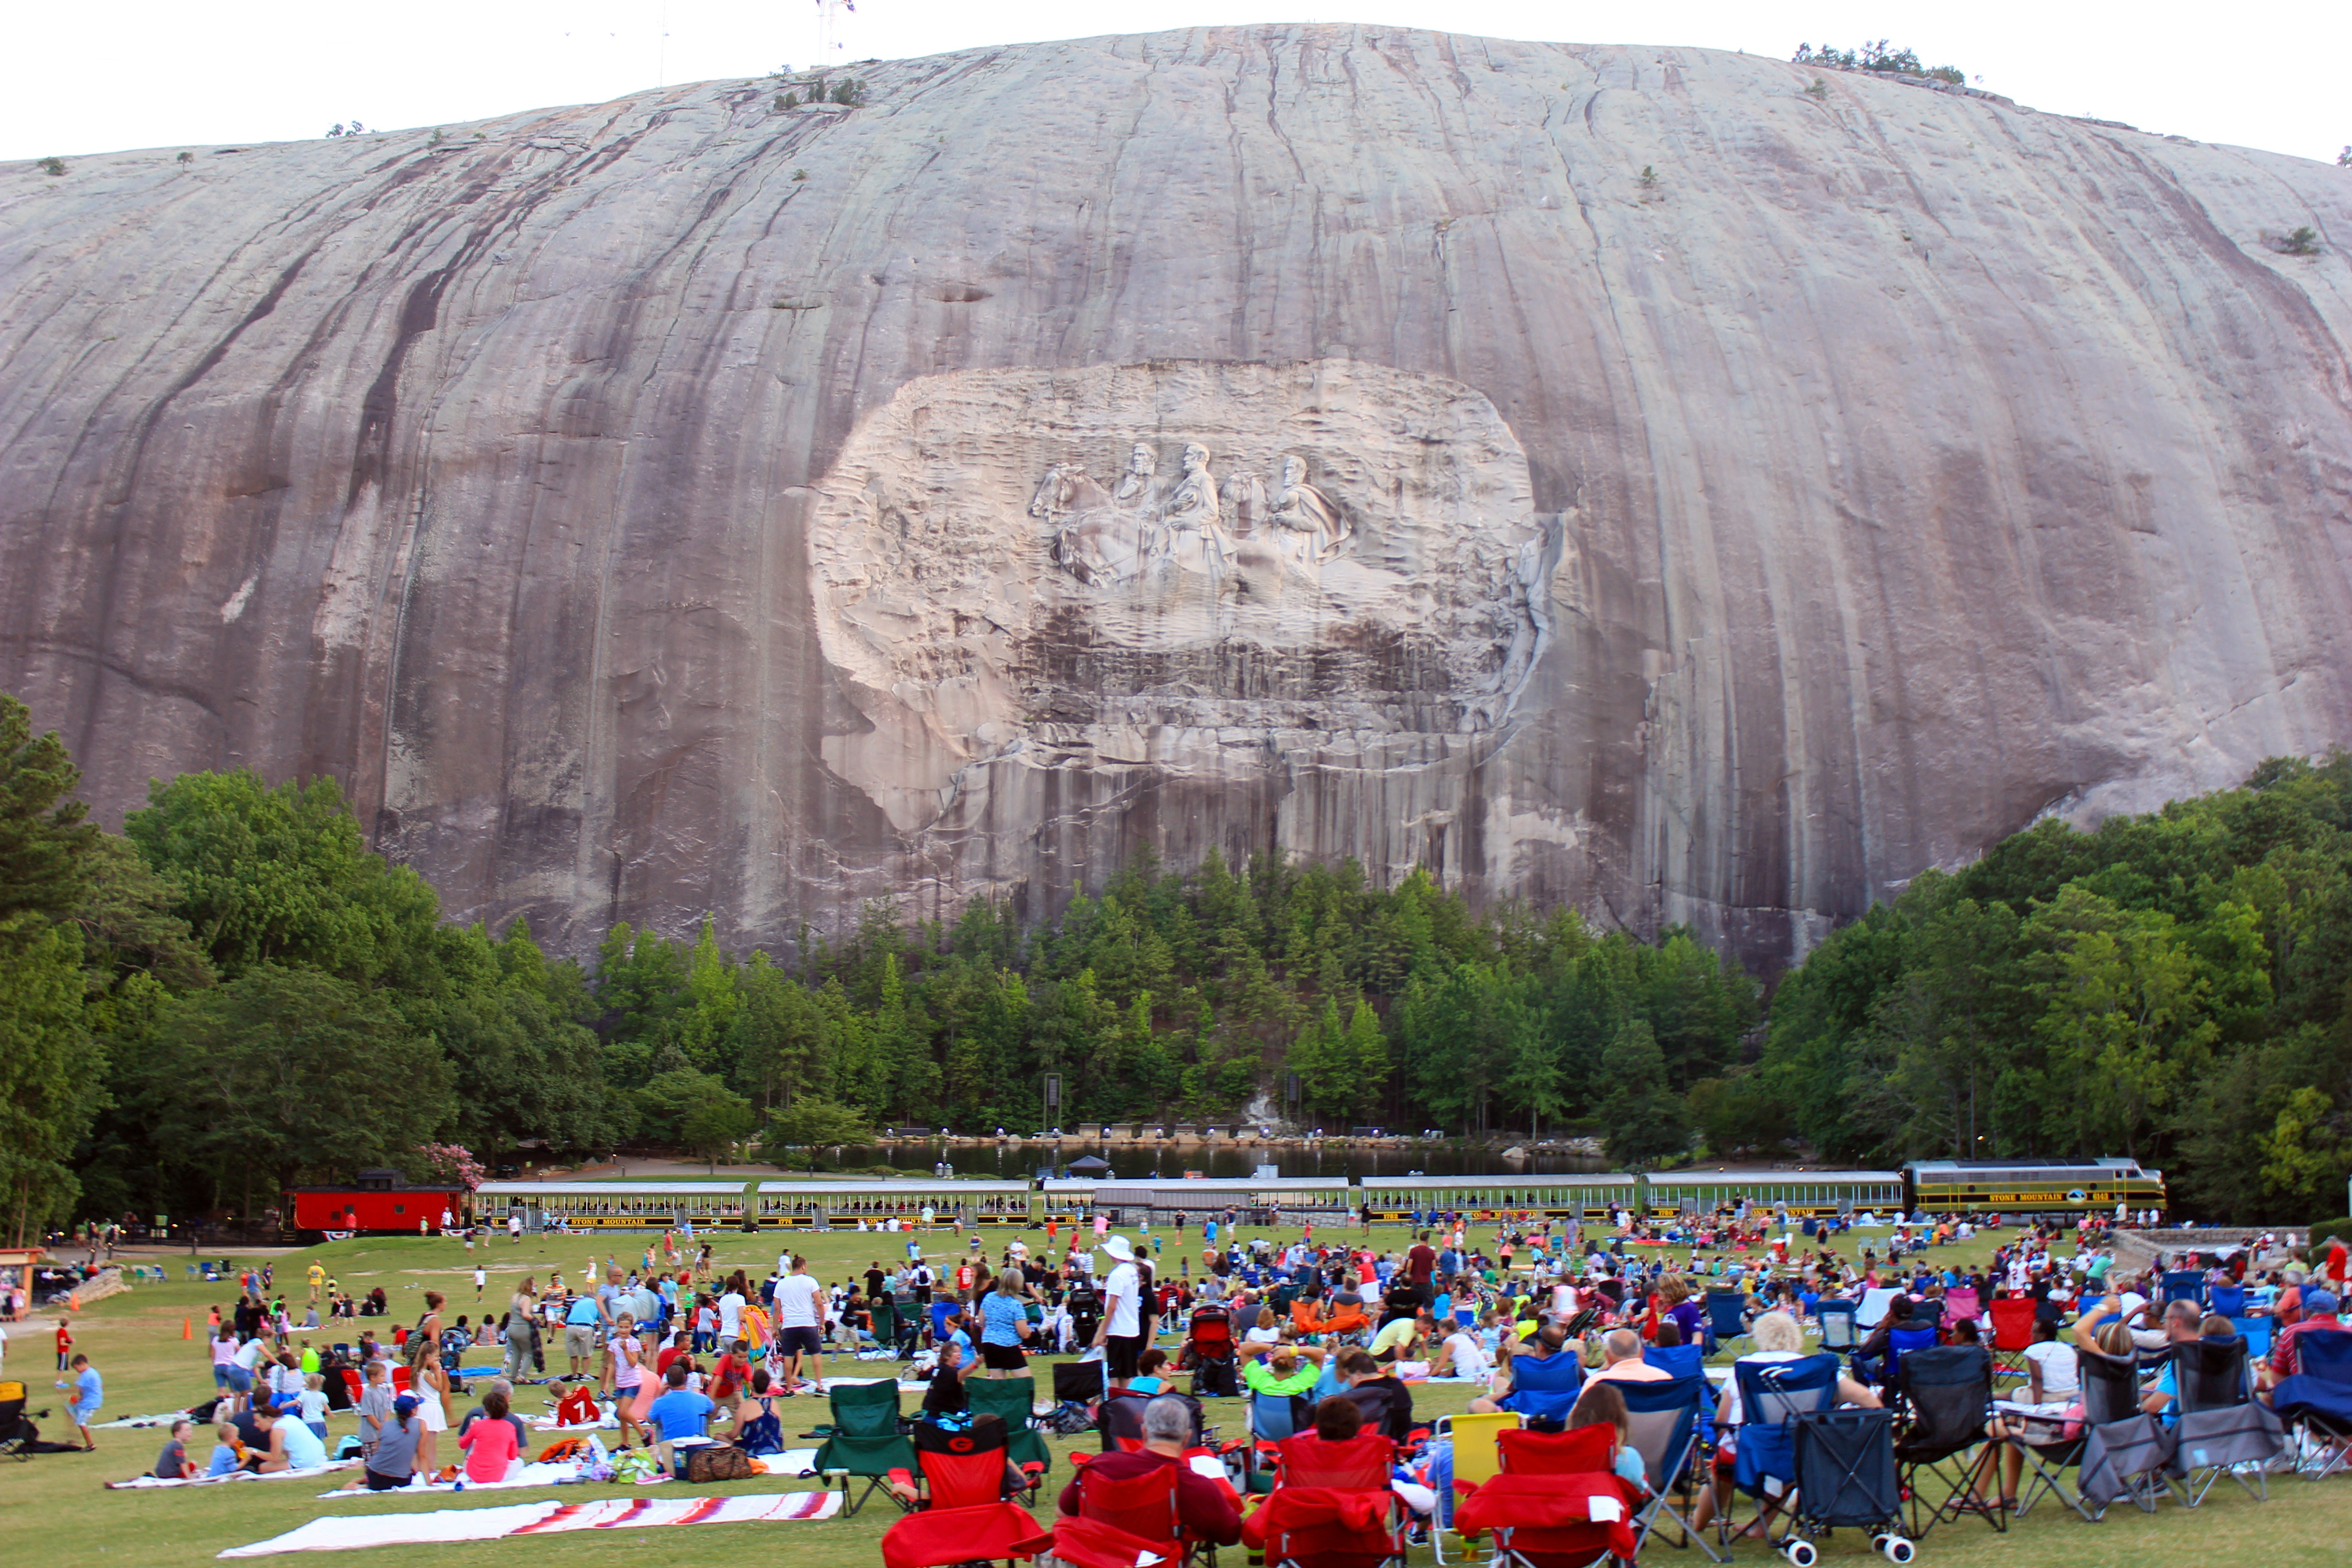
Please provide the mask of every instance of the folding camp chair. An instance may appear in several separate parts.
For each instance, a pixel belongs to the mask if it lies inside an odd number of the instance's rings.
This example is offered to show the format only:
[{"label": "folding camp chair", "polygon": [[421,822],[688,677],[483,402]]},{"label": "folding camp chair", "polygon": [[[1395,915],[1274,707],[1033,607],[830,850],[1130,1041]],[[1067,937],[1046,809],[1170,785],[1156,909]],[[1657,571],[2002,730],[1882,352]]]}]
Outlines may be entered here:
[{"label": "folding camp chair", "polygon": [[2272,1320],[2268,1317],[2232,1317],[2231,1321],[2235,1333],[2246,1342],[2250,1359],[2267,1355],[2272,1341]]},{"label": "folding camp chair", "polygon": [[1734,1292],[1708,1292],[1705,1298],[1706,1326],[1714,1352],[1718,1352],[1730,1342],[1748,1338],[1745,1295]]},{"label": "folding camp chair", "polygon": [[2289,1425],[2294,1438],[2297,1468],[2308,1479],[2317,1480],[2352,1468],[2352,1331],[2304,1331],[2294,1340],[2298,1372],[2276,1384],[2271,1391],[2272,1408]]},{"label": "folding camp chair", "polygon": [[[1897,1391],[1902,1410],[1894,1448],[1899,1483],[1909,1500],[1909,1536],[1922,1541],[1936,1524],[1972,1513],[2004,1533],[2008,1525],[1997,1483],[1998,1447],[1990,1444],[1985,1425],[1992,1398],[1991,1355],[1979,1346],[1959,1345],[1916,1350],[1903,1357]],[[1943,1501],[1928,1505],[1922,1483],[1929,1476],[1949,1489]],[[1957,1471],[1945,1468],[1958,1459]]]},{"label": "folding camp chair", "polygon": [[1008,1426],[991,1415],[952,1426],[919,1421],[912,1436],[920,1485],[919,1499],[907,1516],[894,1522],[880,1542],[884,1568],[944,1568],[976,1562],[1024,1561],[1053,1545],[1053,1535],[1040,1530],[1032,1513],[1005,1497]]},{"label": "folding camp chair", "polygon": [[1245,1521],[1242,1542],[1252,1551],[1263,1551],[1266,1568],[1377,1568],[1391,1562],[1402,1567],[1406,1552],[1401,1506],[1389,1484],[1395,1456],[1394,1445],[1378,1433],[1366,1431],[1345,1442],[1330,1442],[1309,1431],[1280,1444],[1276,1482],[1273,1494]]},{"label": "folding camp chair", "polygon": [[2207,1291],[2207,1304],[2209,1312],[2234,1319],[2245,1317],[2247,1292],[2242,1285],[2209,1285]]},{"label": "folding camp chair", "polygon": [[1505,1431],[1497,1438],[1503,1472],[1471,1495],[1462,1507],[1466,1524],[1489,1526],[1496,1540],[1497,1563],[1511,1568],[1580,1568],[1604,1555],[1628,1556],[1639,1545],[1622,1483],[1615,1477],[1609,1462],[1615,1434],[1607,1426],[1594,1426],[1561,1432]]},{"label": "folding camp chair", "polygon": [[[1696,1543],[1711,1561],[1722,1561],[1702,1533],[1693,1527],[1685,1510],[1690,1506],[1690,1479],[1695,1458],[1701,1452],[1699,1424],[1702,1414],[1710,1409],[1715,1396],[1712,1385],[1704,1375],[1657,1381],[1619,1381],[1614,1384],[1626,1405],[1633,1447],[1642,1454],[1651,1495],[1634,1518],[1638,1548],[1668,1520],[1682,1531],[1683,1543]],[[1685,1500],[1680,1507],[1673,1500],[1678,1489]]]},{"label": "folding camp chair", "polygon": [[1792,1418],[1796,1495],[1789,1505],[1787,1528],[1776,1544],[1791,1568],[1814,1568],[1818,1553],[1811,1537],[1839,1528],[1858,1527],[1871,1531],[1871,1545],[1897,1566],[1910,1563],[1916,1553],[1913,1542],[1904,1534],[1901,1494],[1893,1447],[1894,1415],[1886,1410],[1812,1410]]},{"label": "folding camp chair", "polygon": [[[898,1386],[895,1378],[868,1383],[836,1383],[828,1390],[832,1431],[817,1453],[813,1468],[827,1485],[839,1477],[843,1493],[842,1516],[854,1515],[877,1490],[885,1489],[893,1469],[911,1471],[917,1468],[918,1458],[909,1438],[901,1433]],[[866,1478],[867,1487],[853,1500],[849,1494],[854,1479]]]},{"label": "folding camp chair", "polygon": [[[1762,1522],[1767,1497],[1779,1498],[1796,1483],[1794,1425],[1797,1416],[1830,1408],[1835,1403],[1841,1367],[1834,1354],[1822,1353],[1786,1362],[1739,1361],[1733,1364],[1742,1419],[1738,1431],[1734,1485],[1758,1500],[1757,1522]],[[1718,1522],[1727,1547],[1734,1531],[1730,1509],[1725,1509]]]},{"label": "folding camp chair", "polygon": [[1029,1477],[1033,1492],[1051,1465],[1051,1450],[1042,1436],[1033,1426],[1035,1394],[1034,1377],[1022,1376],[995,1379],[982,1377],[968,1378],[963,1382],[968,1408],[973,1415],[993,1415],[1003,1421],[1007,1433],[1007,1459]]},{"label": "folding camp chair", "polygon": [[1940,1336],[1934,1326],[1923,1324],[1916,1327],[1892,1328],[1887,1334],[1884,1356],[1876,1358],[1855,1356],[1855,1377],[1886,1390],[1897,1387],[1902,1356],[1936,1346]]},{"label": "folding camp chair", "polygon": [[2037,1305],[2031,1298],[2013,1296],[1996,1299],[1988,1305],[1987,1313],[1992,1330],[1990,1345],[2001,1375],[2026,1377],[2025,1352],[2035,1342]]},{"label": "folding camp chair", "polygon": [[1181,1525],[1178,1500],[1179,1474],[1172,1465],[1120,1480],[1082,1469],[1077,1479],[1078,1512],[1055,1521],[1051,1552],[1058,1561],[1074,1568],[1133,1568],[1139,1563],[1181,1563],[1188,1551]]},{"label": "folding camp chair", "polygon": [[1855,1318],[1859,1304],[1852,1300],[1824,1298],[1817,1303],[1816,1311],[1820,1330],[1822,1350],[1849,1357],[1861,1343]]},{"label": "folding camp chair", "polygon": [[2204,1276],[2200,1270],[2171,1270],[2163,1275],[2159,1289],[2160,1305],[2168,1305],[2176,1300],[2188,1300],[2201,1305],[2204,1292]]},{"label": "folding camp chair", "polygon": [[[36,1427],[26,1415],[26,1384],[13,1380],[0,1383],[0,1456],[12,1456],[20,1461],[27,1460],[26,1445],[36,1439]],[[37,1413],[45,1419],[50,1413],[47,1409]]]},{"label": "folding camp chair", "polygon": [[2141,1409],[2138,1357],[2118,1358],[2083,1349],[2077,1355],[2085,1416],[2084,1443],[2078,1462],[2078,1491],[2096,1518],[2116,1498],[2126,1498],[2144,1512],[2154,1513],[2158,1500],[2168,1494],[2164,1474],[2173,1456],[2173,1433]]},{"label": "folding camp chair", "polygon": [[2267,1468],[2285,1446],[2284,1424],[2273,1410],[2253,1399],[2249,1373],[2249,1351],[2243,1339],[2187,1341],[2171,1348],[2179,1419],[2175,1427],[2175,1472],[2183,1482],[2185,1502],[2198,1507],[2217,1480],[2226,1473],[2259,1501],[2267,1500]]},{"label": "folding camp chair", "polygon": [[[1518,1429],[1520,1418],[1516,1413],[1506,1411],[1486,1414],[1467,1414],[1438,1417],[1434,1437],[1450,1442],[1451,1476],[1432,1478],[1443,1483],[1431,1529],[1431,1543],[1436,1563],[1444,1564],[1444,1537],[1454,1527],[1457,1506],[1454,1492],[1472,1492],[1501,1472],[1501,1463],[1497,1440],[1503,1432]],[[1465,1552],[1471,1543],[1469,1535],[1461,1536]]]},{"label": "folding camp chair", "polygon": [[1974,1321],[1982,1315],[1982,1306],[1977,1289],[1972,1286],[1948,1288],[1943,1299],[1942,1325],[1948,1329],[1962,1321]]}]

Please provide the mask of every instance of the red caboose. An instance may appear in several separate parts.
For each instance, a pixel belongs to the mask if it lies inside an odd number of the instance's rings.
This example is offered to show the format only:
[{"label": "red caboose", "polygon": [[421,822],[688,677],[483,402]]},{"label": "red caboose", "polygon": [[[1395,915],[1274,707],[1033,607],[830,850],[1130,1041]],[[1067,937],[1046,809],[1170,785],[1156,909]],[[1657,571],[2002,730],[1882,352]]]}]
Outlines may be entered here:
[{"label": "red caboose", "polygon": [[350,1185],[293,1189],[285,1194],[284,1211],[302,1245],[314,1244],[329,1233],[419,1235],[438,1229],[444,1212],[455,1217],[463,1214],[463,1189],[445,1182],[412,1186],[397,1170],[362,1170]]}]

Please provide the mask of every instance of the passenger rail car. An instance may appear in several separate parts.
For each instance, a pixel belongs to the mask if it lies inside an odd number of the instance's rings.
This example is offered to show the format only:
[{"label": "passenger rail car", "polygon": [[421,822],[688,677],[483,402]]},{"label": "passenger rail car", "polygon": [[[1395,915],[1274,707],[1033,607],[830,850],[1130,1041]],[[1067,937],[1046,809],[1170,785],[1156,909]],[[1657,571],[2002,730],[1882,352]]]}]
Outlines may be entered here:
[{"label": "passenger rail car", "polygon": [[1681,1214],[1706,1215],[1736,1206],[1739,1200],[1801,1216],[1874,1212],[1893,1215],[1905,1202],[1903,1173],[1892,1171],[1687,1171],[1653,1173],[1642,1177],[1646,1212],[1652,1218],[1669,1218]]},{"label": "passenger rail car", "polygon": [[1410,1223],[1414,1214],[1459,1212],[1474,1216],[1511,1214],[1605,1222],[1615,1209],[1639,1212],[1639,1178],[1624,1173],[1515,1176],[1440,1177],[1421,1176],[1362,1178],[1359,1202],[1370,1210],[1374,1223]]},{"label": "passenger rail car", "polygon": [[501,1181],[484,1183],[476,1194],[476,1210],[496,1224],[518,1210],[531,1228],[551,1220],[573,1230],[674,1228],[690,1223],[698,1226],[746,1226],[766,1229],[854,1229],[860,1222],[916,1221],[927,1206],[940,1224],[961,1218],[982,1226],[1026,1225],[1035,1196],[1025,1181],[888,1179],[729,1182],[634,1182],[620,1180],[560,1182]]},{"label": "passenger rail car", "polygon": [[2113,1158],[2080,1163],[2026,1161],[1997,1162],[1925,1161],[1909,1163],[1905,1172],[1912,1209],[1936,1215],[1999,1211],[2024,1213],[2112,1213],[2118,1204],[2130,1211],[2166,1210],[2167,1194],[2161,1172],[2147,1171],[2132,1159]]}]

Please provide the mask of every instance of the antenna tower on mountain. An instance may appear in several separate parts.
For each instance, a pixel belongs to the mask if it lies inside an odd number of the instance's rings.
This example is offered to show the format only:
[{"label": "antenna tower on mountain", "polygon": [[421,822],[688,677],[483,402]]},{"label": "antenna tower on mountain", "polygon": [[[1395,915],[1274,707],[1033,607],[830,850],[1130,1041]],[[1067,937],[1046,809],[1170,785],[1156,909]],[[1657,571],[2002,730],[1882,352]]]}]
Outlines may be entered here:
[{"label": "antenna tower on mountain", "polygon": [[831,66],[836,52],[845,47],[835,39],[837,15],[842,12],[856,13],[855,0],[815,0],[819,15],[818,64],[821,68]]}]

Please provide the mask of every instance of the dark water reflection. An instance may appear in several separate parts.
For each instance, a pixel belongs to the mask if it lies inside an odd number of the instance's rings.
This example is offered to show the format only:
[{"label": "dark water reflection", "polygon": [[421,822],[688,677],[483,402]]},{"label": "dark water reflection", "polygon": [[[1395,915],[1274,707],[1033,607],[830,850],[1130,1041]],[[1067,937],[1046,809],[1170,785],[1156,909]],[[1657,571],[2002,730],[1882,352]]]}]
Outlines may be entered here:
[{"label": "dark water reflection", "polygon": [[1189,1170],[1212,1177],[1248,1177],[1261,1163],[1276,1165],[1281,1176],[1532,1175],[1610,1170],[1606,1160],[1553,1150],[1533,1149],[1524,1161],[1504,1161],[1497,1151],[1437,1144],[1401,1149],[1193,1146],[1180,1148],[1132,1144],[1085,1145],[1067,1141],[1059,1146],[1012,1142],[983,1145],[896,1142],[825,1151],[827,1165],[842,1170],[885,1164],[919,1173],[944,1160],[961,1175],[1025,1178],[1090,1153],[1109,1162],[1115,1179],[1180,1178]]}]

